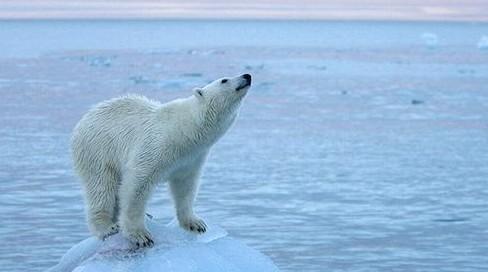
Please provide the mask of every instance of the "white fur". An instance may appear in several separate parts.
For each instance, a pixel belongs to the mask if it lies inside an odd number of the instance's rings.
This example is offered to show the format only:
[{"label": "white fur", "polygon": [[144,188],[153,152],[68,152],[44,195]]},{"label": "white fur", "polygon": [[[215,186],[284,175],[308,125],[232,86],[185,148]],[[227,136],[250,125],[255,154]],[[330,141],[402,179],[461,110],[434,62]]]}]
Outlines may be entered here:
[{"label": "white fur", "polygon": [[210,148],[227,130],[236,118],[240,104],[249,87],[238,90],[235,89],[244,85],[246,81],[242,76],[230,78],[224,83],[219,79],[202,88],[196,88],[193,96],[164,104],[139,96],[131,95],[102,102],[85,114],[74,129],[72,139],[72,152],[75,168],[82,180],[85,194],[87,217],[90,229],[95,235],[102,239],[118,231],[119,224],[124,235],[132,241],[140,245],[152,245],[152,239],[144,224],[145,205],[155,185],[160,181],[168,181],[175,204],[177,218],[181,226],[186,229],[201,232],[205,231],[206,225],[193,211],[193,204],[198,190],[200,173]]}]

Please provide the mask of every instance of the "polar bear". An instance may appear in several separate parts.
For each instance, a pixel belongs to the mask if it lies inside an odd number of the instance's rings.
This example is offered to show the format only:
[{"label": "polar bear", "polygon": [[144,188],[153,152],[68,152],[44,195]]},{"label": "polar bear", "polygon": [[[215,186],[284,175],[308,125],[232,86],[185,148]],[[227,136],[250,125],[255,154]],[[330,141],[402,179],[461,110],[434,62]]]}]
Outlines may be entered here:
[{"label": "polar bear", "polygon": [[117,232],[120,226],[123,235],[139,247],[152,246],[153,240],[144,223],[145,207],[151,192],[159,181],[167,181],[175,204],[176,216],[181,227],[190,231],[201,233],[206,231],[206,223],[193,212],[193,205],[199,186],[199,176],[210,148],[229,128],[237,117],[240,106],[251,84],[251,75],[245,74],[240,76],[218,79],[202,88],[195,88],[192,96],[162,104],[141,96],[129,95],[100,103],[86,113],[74,128],[71,141],[73,159],[75,170],[81,178],[85,196],[87,218],[90,230],[96,236],[103,239]]}]

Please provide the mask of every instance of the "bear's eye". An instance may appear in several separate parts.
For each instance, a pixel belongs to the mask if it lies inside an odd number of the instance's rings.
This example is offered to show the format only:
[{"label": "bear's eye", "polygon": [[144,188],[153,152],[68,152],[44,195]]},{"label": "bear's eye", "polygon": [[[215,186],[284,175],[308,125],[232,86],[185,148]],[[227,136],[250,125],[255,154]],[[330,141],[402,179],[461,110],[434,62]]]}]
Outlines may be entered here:
[{"label": "bear's eye", "polygon": [[227,79],[223,79],[221,82],[221,84],[223,84],[227,82],[229,80]]}]

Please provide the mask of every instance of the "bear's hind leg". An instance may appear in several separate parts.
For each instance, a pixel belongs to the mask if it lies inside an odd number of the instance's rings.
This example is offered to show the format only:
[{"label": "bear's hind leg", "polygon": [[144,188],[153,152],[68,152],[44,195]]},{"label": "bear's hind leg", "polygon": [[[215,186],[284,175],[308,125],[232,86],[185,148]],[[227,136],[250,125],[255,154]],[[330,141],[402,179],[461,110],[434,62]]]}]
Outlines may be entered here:
[{"label": "bear's hind leg", "polygon": [[91,232],[100,239],[104,239],[118,232],[119,227],[118,227],[116,218],[118,211],[116,210],[118,207],[117,199],[118,189],[118,175],[116,175],[115,171],[108,169],[104,169],[104,170],[88,179],[85,187],[86,205],[88,224]]}]

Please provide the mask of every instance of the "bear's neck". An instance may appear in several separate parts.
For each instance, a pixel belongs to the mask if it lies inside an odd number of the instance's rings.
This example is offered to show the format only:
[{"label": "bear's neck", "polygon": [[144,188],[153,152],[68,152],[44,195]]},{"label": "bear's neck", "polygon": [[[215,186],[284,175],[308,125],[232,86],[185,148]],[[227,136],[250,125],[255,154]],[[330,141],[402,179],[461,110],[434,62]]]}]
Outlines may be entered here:
[{"label": "bear's neck", "polygon": [[231,127],[236,118],[238,113],[238,109],[233,107],[225,111],[217,111],[216,109],[209,107],[199,116],[199,129],[197,134],[197,140],[203,144],[213,144],[224,135],[227,130]]}]

